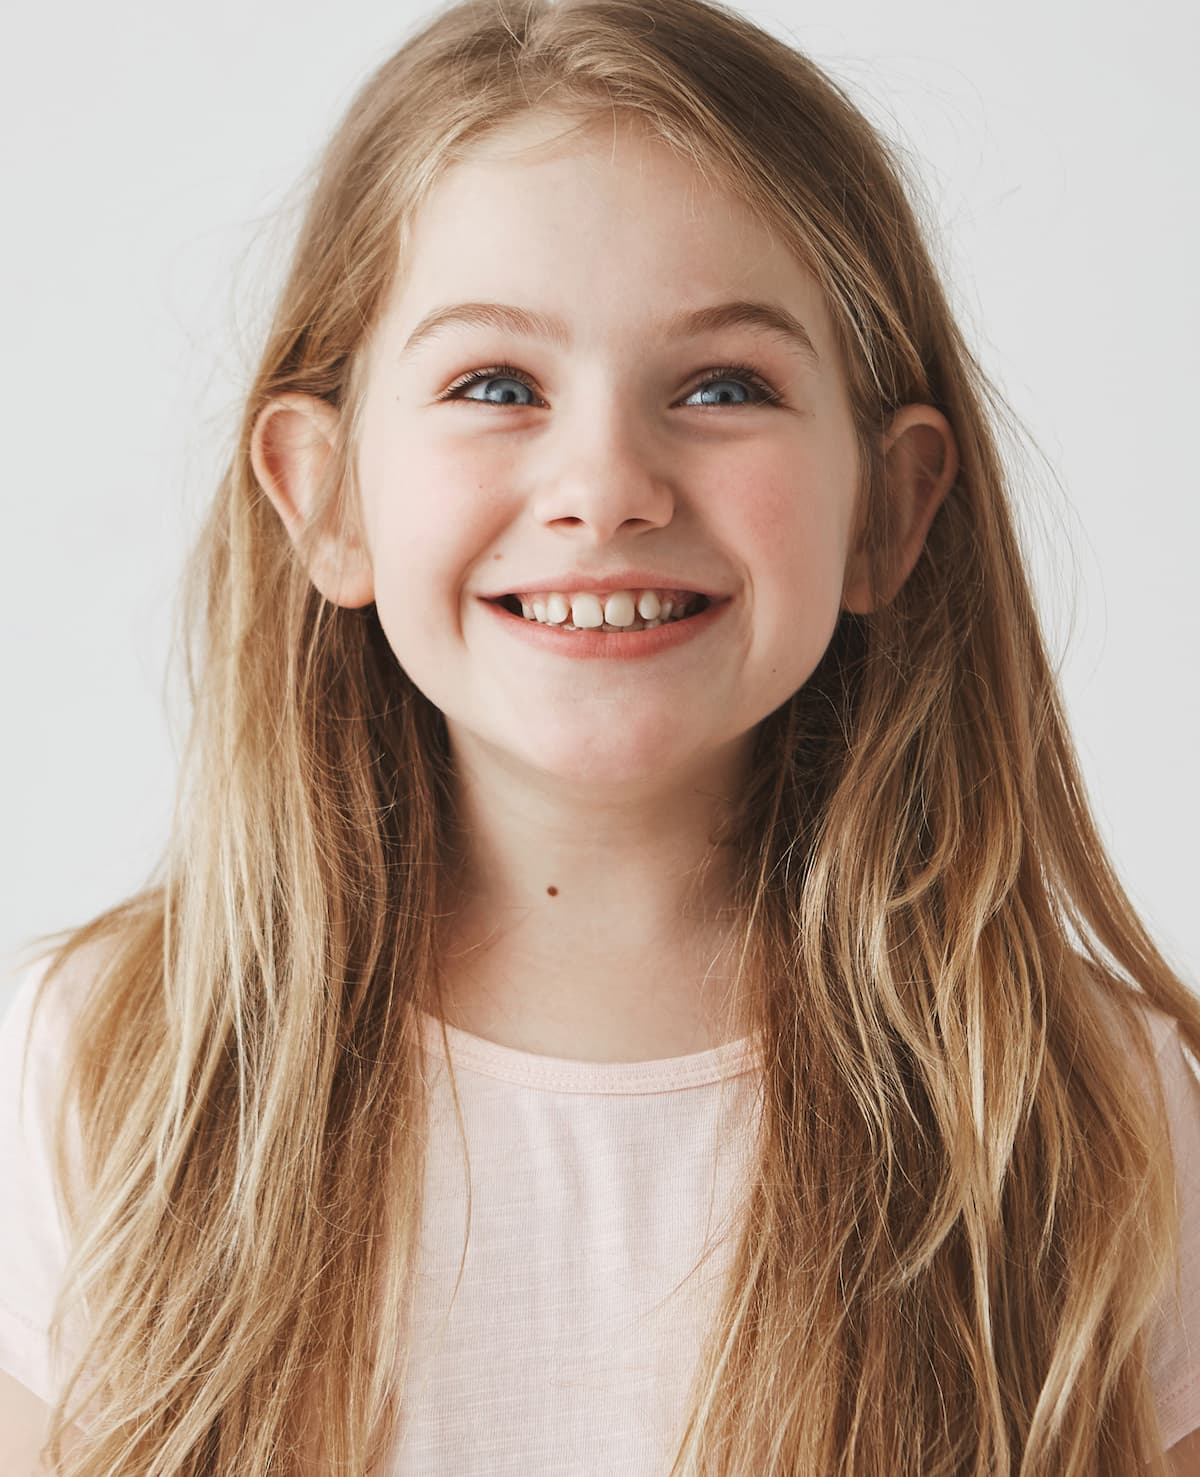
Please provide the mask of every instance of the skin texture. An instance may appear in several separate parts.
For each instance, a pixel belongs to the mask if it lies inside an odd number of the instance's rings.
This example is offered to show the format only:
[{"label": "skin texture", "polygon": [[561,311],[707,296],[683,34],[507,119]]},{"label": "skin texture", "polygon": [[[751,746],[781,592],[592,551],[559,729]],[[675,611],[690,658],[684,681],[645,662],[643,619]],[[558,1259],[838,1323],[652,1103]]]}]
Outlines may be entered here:
[{"label": "skin texture", "polygon": [[[460,779],[463,840],[460,898],[446,958],[454,1024],[516,1048],[585,1060],[644,1060],[715,1046],[711,1010],[729,989],[721,872],[686,916],[684,892],[716,815],[742,784],[755,726],[808,679],[827,647],[841,609],[868,610],[858,546],[857,465],[849,402],[827,310],[814,280],[749,214],[659,144],[623,122],[588,131],[544,113],[500,130],[441,180],[417,220],[412,251],[370,345],[367,399],[358,460],[366,544],[326,540],[308,567],[316,586],[347,607],[373,601],[398,662],[445,715]],[[646,661],[570,660],[531,646],[509,631],[480,600],[577,570],[602,578],[636,566],[731,598],[706,635]],[[312,503],[337,420],[327,404],[288,394],[261,412],[252,444],[256,474],[294,537]],[[934,407],[903,406],[883,438],[908,575],[958,465],[952,429]],[[742,326],[671,341],[658,325],[678,312],[741,297],[783,305],[805,325],[821,359],[816,368],[776,338]],[[514,304],[565,318],[571,346],[495,328],[450,328],[402,358],[409,332],[432,309],[470,300]],[[748,363],[782,399],[761,406],[743,375],[702,388],[711,370]],[[530,378],[479,380],[454,400],[438,399],[461,374],[506,363]]]}]

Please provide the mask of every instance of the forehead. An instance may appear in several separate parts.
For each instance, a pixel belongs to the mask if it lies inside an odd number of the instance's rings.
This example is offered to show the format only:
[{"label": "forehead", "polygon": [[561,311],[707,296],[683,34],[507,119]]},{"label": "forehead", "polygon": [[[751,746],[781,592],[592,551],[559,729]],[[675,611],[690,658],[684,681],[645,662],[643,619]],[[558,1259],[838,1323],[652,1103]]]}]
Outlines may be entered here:
[{"label": "forehead", "polygon": [[388,314],[405,334],[432,308],[459,301],[500,301],[553,312],[604,338],[603,325],[659,322],[682,310],[740,297],[778,302],[803,321],[818,348],[831,344],[831,328],[820,289],[793,251],[731,191],[631,120],[580,123],[562,114],[530,114],[489,134],[442,174],[411,223],[408,249]]}]

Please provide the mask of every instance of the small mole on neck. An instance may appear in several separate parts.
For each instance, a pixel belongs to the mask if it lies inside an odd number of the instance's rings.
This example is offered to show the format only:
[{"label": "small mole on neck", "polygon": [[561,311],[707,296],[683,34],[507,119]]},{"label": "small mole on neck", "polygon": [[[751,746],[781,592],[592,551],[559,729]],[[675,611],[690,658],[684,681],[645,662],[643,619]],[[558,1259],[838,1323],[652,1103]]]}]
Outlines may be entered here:
[{"label": "small mole on neck", "polygon": [[556,886],[552,885],[547,887],[547,894],[552,897],[557,896],[558,890]]}]

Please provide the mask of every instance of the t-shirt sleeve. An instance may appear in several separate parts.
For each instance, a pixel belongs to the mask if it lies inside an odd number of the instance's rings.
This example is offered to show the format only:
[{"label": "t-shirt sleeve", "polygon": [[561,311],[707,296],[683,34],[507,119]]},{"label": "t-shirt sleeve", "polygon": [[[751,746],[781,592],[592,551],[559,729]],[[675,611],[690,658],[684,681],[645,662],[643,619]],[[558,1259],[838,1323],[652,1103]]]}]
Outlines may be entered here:
[{"label": "t-shirt sleeve", "polygon": [[1177,1184],[1181,1210],[1181,1278],[1178,1298],[1173,1284],[1169,1287],[1149,1346],[1150,1367],[1164,1445],[1167,1449],[1200,1426],[1200,1072],[1173,1019],[1169,1019],[1157,1057],[1165,1095],[1170,1133],[1176,1160]]},{"label": "t-shirt sleeve", "polygon": [[43,958],[21,977],[0,1023],[0,1183],[5,1188],[0,1216],[0,1368],[50,1404],[62,1371],[51,1366],[48,1332],[54,1301],[65,1268],[67,1243],[52,1175],[52,1135],[61,1068],[65,1020],[55,988],[59,981],[51,981],[48,997],[36,1012],[27,1060],[25,1054],[34,997],[48,961]]}]

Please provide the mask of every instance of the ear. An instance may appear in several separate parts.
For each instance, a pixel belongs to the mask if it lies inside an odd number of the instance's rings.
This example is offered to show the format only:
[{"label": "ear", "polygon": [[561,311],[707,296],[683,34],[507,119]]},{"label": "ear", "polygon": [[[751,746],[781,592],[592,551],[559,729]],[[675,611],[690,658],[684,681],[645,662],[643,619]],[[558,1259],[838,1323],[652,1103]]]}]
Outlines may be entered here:
[{"label": "ear", "polygon": [[258,414],[252,432],[250,454],[256,477],[277,511],[294,545],[305,555],[311,581],[326,599],[340,606],[355,608],[367,605],[374,599],[373,573],[368,550],[355,536],[322,532],[306,552],[300,538],[315,510],[317,498],[333,457],[338,421],[337,409],[315,396],[289,392],[270,401]]},{"label": "ear", "polygon": [[[889,603],[903,585],[917,562],[933,519],[957,475],[959,463],[957,441],[947,418],[932,405],[913,404],[900,407],[889,423],[883,438],[888,514],[892,521],[893,564],[890,587],[883,591],[881,603]],[[842,602],[843,608],[859,614],[868,614],[875,608],[870,595],[861,526],[848,564]]]}]

